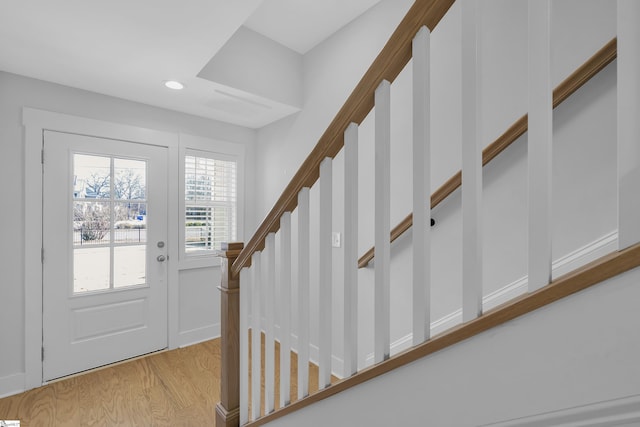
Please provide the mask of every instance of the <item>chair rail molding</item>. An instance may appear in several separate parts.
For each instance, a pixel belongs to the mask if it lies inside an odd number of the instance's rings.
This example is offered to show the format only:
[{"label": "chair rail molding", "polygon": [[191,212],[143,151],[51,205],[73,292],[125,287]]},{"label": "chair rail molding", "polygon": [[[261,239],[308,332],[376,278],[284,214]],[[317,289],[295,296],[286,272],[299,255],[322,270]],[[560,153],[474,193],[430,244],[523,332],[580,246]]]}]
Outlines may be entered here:
[{"label": "chair rail molding", "polygon": [[627,397],[580,406],[541,414],[484,425],[479,427],[544,427],[557,426],[586,427],[610,427],[640,422],[640,394]]}]

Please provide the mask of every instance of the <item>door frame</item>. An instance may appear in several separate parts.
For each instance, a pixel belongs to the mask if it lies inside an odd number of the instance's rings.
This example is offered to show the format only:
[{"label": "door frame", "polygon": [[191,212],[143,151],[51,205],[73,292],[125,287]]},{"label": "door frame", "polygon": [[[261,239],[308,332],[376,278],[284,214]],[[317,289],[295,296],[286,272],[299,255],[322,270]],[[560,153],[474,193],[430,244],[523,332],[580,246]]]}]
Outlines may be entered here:
[{"label": "door frame", "polygon": [[[25,225],[24,236],[25,240],[24,267],[25,299],[25,391],[43,385],[43,366],[41,354],[43,334],[42,314],[43,302],[42,286],[43,282],[42,257],[41,249],[43,245],[43,208],[42,197],[43,193],[42,156],[45,130],[62,132],[155,145],[168,148],[168,176],[178,178],[179,134],[58,113],[26,107],[22,111],[22,123],[24,127],[25,201],[24,207]],[[169,179],[167,191],[168,217],[168,256],[167,274],[168,346],[170,350],[179,346],[179,301],[178,276],[179,242],[179,179]]]}]

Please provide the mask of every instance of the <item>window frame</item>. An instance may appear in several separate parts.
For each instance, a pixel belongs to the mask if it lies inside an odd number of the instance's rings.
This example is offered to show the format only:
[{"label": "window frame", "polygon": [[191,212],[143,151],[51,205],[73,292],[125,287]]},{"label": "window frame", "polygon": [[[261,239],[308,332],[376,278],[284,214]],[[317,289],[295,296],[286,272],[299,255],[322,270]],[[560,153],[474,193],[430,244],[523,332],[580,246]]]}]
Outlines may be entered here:
[{"label": "window frame", "polygon": [[186,252],[186,228],[184,224],[186,217],[186,171],[185,160],[187,156],[205,157],[236,162],[236,240],[242,241],[244,226],[244,213],[245,149],[244,145],[191,135],[180,134],[179,165],[179,216],[180,220],[179,229],[179,255],[178,270],[196,268],[215,267],[220,266],[220,260],[215,250]]}]

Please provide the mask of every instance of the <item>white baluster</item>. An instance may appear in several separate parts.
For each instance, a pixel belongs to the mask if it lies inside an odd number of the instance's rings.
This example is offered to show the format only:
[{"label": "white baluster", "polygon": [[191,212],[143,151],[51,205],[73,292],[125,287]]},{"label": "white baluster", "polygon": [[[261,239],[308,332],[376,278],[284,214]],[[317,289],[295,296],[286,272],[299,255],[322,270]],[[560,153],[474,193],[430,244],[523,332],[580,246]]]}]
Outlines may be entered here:
[{"label": "white baluster", "polygon": [[275,298],[275,233],[269,233],[266,238],[265,245],[265,256],[266,254],[265,273],[266,284],[265,291],[265,355],[265,414],[273,412],[275,405],[275,401],[274,397],[275,391],[275,343],[274,336],[275,318],[274,314]]},{"label": "white baluster", "polygon": [[617,78],[618,146],[618,223],[619,249],[622,250],[640,242],[640,98],[640,27],[638,23],[640,19],[640,3],[636,0],[618,0],[618,42]]},{"label": "white baluster", "polygon": [[252,343],[251,347],[252,361],[252,420],[256,420],[260,417],[261,397],[261,351],[262,347],[261,340],[262,329],[261,324],[261,252],[255,252],[252,256],[252,266],[251,268],[252,278],[251,282],[252,286]]},{"label": "white baluster", "polygon": [[320,163],[319,192],[319,206],[320,210],[319,221],[319,335],[319,390],[331,385],[332,315],[332,246],[331,242],[332,224],[332,158],[326,158]]},{"label": "white baluster", "polygon": [[309,290],[310,271],[309,269],[310,231],[309,188],[302,188],[298,195],[298,255],[299,259],[298,264],[298,320],[297,324],[298,342],[298,398],[300,399],[308,395],[309,387]]},{"label": "white baluster", "polygon": [[240,323],[239,328],[240,362],[239,366],[240,372],[240,384],[239,389],[240,397],[240,425],[245,425],[248,421],[249,416],[248,409],[248,396],[249,392],[248,379],[249,362],[248,355],[249,351],[248,344],[249,310],[250,307],[249,302],[251,291],[251,274],[248,268],[243,268],[240,273]]},{"label": "white baluster", "polygon": [[280,407],[282,408],[290,403],[290,368],[291,346],[290,342],[291,332],[290,324],[291,322],[291,212],[285,212],[282,216],[280,222],[280,252],[281,278],[280,276],[281,291],[279,299],[280,307],[280,371]]},{"label": "white baluster", "polygon": [[532,292],[547,285],[551,279],[552,254],[551,219],[552,179],[552,92],[550,58],[550,0],[529,0],[528,7],[529,23],[529,103],[528,124],[529,236],[528,290]]},{"label": "white baluster", "polygon": [[390,214],[390,83],[384,79],[375,91],[375,221],[375,256],[374,279],[375,286],[374,319],[375,328],[374,349],[374,362],[378,363],[389,358],[390,350]]},{"label": "white baluster", "polygon": [[482,312],[482,174],[482,158],[481,121],[479,105],[479,77],[480,67],[477,46],[477,0],[463,0],[462,5],[462,142],[462,223],[463,238],[462,248],[463,273],[462,277],[463,301],[463,323],[477,318]]},{"label": "white baluster", "polygon": [[431,169],[430,164],[430,30],[425,26],[421,28],[413,40],[412,44],[413,68],[413,345],[417,345],[429,339],[430,335],[430,298],[431,278],[430,227],[430,195],[431,191],[430,180]]},{"label": "white baluster", "polygon": [[358,126],[352,122],[347,128],[344,134],[345,146],[345,156],[344,165],[345,169],[344,218],[344,373],[345,377],[351,376],[357,372],[357,338],[358,270],[358,154]]}]

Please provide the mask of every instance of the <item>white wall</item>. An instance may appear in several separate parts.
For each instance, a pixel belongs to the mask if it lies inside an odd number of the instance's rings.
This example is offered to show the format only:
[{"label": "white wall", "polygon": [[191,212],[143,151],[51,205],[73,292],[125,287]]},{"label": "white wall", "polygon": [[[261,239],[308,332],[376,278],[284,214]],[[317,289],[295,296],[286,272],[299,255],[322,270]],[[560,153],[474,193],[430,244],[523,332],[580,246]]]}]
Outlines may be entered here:
[{"label": "white wall", "polygon": [[[0,242],[0,344],[0,396],[23,388],[21,378],[24,372],[24,262],[24,229],[30,225],[24,223],[24,158],[22,118],[22,107],[31,107],[56,112],[165,131],[195,135],[247,145],[247,170],[251,171],[254,160],[253,151],[255,132],[247,129],[180,113],[6,73],[0,71],[0,174],[1,190],[0,228],[2,235]],[[179,316],[179,341],[181,345],[212,337],[219,333],[219,293],[216,288],[220,281],[219,268],[181,270],[179,282],[180,311]],[[247,203],[245,211],[251,212],[253,178],[250,174],[247,178]],[[30,197],[40,197],[40,195],[26,195]]]},{"label": "white wall", "polygon": [[[262,161],[257,165],[258,223],[264,217],[406,11],[411,2],[384,1],[304,56],[305,105],[301,113],[259,130],[257,152]],[[554,260],[615,231],[615,150],[611,144],[615,139],[615,64],[611,66],[554,112]],[[487,0],[480,3],[484,144],[488,145],[527,110],[526,80],[527,0]],[[485,295],[522,278],[526,273],[526,134],[484,170],[484,267]],[[460,11],[457,2],[432,34],[432,139],[433,143],[432,184],[433,191],[460,168]],[[615,3],[610,0],[555,0],[552,4],[553,84],[557,85],[615,35]],[[433,287],[432,321],[450,314],[461,306],[461,250],[460,195],[456,192],[433,212],[437,224],[433,231],[432,273]],[[394,226],[411,211],[411,195],[405,188],[411,177],[411,99],[411,71],[409,66],[392,85],[391,222]],[[410,333],[411,305],[411,232],[392,245],[391,342],[397,341],[396,351],[404,346]],[[360,126],[360,224],[359,255],[373,245],[373,113]],[[373,268],[366,268],[359,272],[359,357],[361,366],[373,348]],[[334,250],[334,355],[339,359],[342,353],[342,303],[338,296],[342,291],[342,248]],[[342,231],[342,154],[334,159],[334,230]],[[312,296],[317,294],[317,265],[312,262]],[[312,188],[312,212],[320,210]],[[316,318],[319,307],[311,305],[312,320]],[[312,231],[312,257],[315,250],[315,237]],[[315,335],[316,323],[312,321],[312,342]]]},{"label": "white wall", "polygon": [[[385,426],[389,425],[478,426],[570,408],[630,397],[635,404],[626,408],[628,413],[616,410],[592,415],[617,416],[619,421],[636,421],[630,425],[637,425],[640,402],[640,345],[637,329],[640,319],[636,304],[640,297],[640,268],[631,271],[441,351],[314,404],[273,422],[268,426]],[[504,426],[597,425],[619,425],[614,423],[573,424],[575,417],[538,423],[512,422]],[[590,406],[570,411],[577,417],[590,411]]]},{"label": "white wall", "polygon": [[203,78],[247,92],[298,108],[302,106],[302,56],[296,52],[242,25],[236,32],[200,72],[199,77]]},{"label": "white wall", "polygon": [[385,0],[374,7],[303,56],[303,108],[301,112],[259,130],[258,135],[257,154],[261,160],[256,166],[260,189],[257,194],[257,221],[261,222],[273,205],[300,165],[311,151],[355,86],[382,48],[397,25],[413,2],[409,0]]}]

